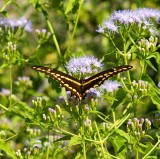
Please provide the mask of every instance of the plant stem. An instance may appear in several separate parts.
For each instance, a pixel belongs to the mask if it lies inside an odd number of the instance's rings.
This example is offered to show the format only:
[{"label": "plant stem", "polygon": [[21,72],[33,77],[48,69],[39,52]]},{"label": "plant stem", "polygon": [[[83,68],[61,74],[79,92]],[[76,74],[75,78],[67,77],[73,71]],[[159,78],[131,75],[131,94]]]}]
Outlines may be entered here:
[{"label": "plant stem", "polygon": [[103,157],[105,159],[106,157],[105,158],[105,153],[104,149],[103,142],[100,135],[96,122],[94,120],[94,124],[96,128],[97,134],[98,132],[98,137],[100,141],[101,148]]},{"label": "plant stem", "polygon": [[116,121],[115,113],[112,108],[111,112],[112,110],[112,114],[114,126],[115,130],[116,128],[116,123],[115,125]]},{"label": "plant stem", "polygon": [[52,26],[50,22],[46,16],[46,22],[49,29],[52,35],[53,40],[56,47],[56,48],[58,55],[59,60],[61,61],[62,56],[61,53],[59,45],[55,34]]},{"label": "plant stem", "polygon": [[48,146],[50,146],[49,141],[49,129],[48,131],[48,144],[47,148],[46,159],[48,159],[49,155],[49,153],[50,147]]},{"label": "plant stem", "polygon": [[139,157],[139,154],[137,149],[136,151],[136,159],[140,158]]},{"label": "plant stem", "polygon": [[4,140],[6,142],[14,138],[19,135],[17,132],[16,134]]},{"label": "plant stem", "polygon": [[12,103],[12,88],[13,90],[12,85],[12,65],[10,65],[9,70],[9,76],[10,86],[10,90],[9,103],[9,107],[11,107]]},{"label": "plant stem", "polygon": [[[127,41],[123,40],[124,44],[123,42],[124,55],[123,54],[125,65],[128,65],[127,58],[127,54],[126,49],[127,51],[126,46],[126,42]],[[131,80],[129,71],[127,71],[128,80],[131,85]]]},{"label": "plant stem", "polygon": [[157,142],[153,147],[142,159],[148,158],[146,157],[149,156],[150,153],[159,145],[160,141],[159,138]]},{"label": "plant stem", "polygon": [[85,142],[84,129],[84,119],[82,119],[81,122],[81,132],[82,140],[83,154],[84,159],[86,159],[86,151]]},{"label": "plant stem", "polygon": [[7,108],[1,104],[0,103],[0,107],[5,110],[8,111],[8,108]]},{"label": "plant stem", "polygon": [[79,18],[82,5],[82,4],[84,0],[80,0],[79,5],[78,13],[77,14],[74,27],[73,30],[73,32],[70,39],[69,38],[69,42],[66,52],[68,52],[71,46],[74,36],[75,35],[78,22]]}]

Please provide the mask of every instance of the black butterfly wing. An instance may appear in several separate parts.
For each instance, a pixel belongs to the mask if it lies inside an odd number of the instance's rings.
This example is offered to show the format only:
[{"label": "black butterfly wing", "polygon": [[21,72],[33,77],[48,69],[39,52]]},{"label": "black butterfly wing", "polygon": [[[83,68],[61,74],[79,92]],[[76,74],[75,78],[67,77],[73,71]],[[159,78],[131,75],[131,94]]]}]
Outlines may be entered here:
[{"label": "black butterfly wing", "polygon": [[125,66],[120,66],[114,67],[110,69],[103,71],[83,81],[85,82],[82,84],[83,88],[82,86],[82,91],[83,99],[85,95],[90,88],[94,88],[100,86],[102,84],[103,84],[104,81],[113,76],[121,72],[126,71],[132,68],[132,66],[128,65],[123,65]]},{"label": "black butterfly wing", "polygon": [[66,90],[71,92],[71,94],[76,96],[77,98],[81,99],[81,93],[80,95],[81,89],[81,85],[80,81],[69,75],[51,68],[42,66],[32,66],[31,68],[39,72],[41,72],[47,75],[48,75],[52,78],[56,80],[64,87],[65,87]]}]

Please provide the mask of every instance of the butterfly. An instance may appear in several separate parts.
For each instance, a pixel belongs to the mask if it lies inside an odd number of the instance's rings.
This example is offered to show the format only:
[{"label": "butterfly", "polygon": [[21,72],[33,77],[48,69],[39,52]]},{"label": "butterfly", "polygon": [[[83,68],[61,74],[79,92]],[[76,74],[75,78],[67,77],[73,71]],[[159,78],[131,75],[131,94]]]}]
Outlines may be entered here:
[{"label": "butterfly", "polygon": [[87,79],[81,79],[79,80],[67,74],[60,71],[55,70],[48,67],[42,66],[32,66],[31,68],[39,72],[41,72],[45,74],[50,76],[52,78],[58,81],[63,88],[64,86],[66,90],[71,92],[71,95],[74,96],[75,96],[80,100],[84,99],[87,93],[90,88],[94,88],[100,86],[104,81],[113,76],[121,72],[127,71],[128,70],[132,68],[132,66],[130,65],[122,65],[124,66],[120,66],[114,67],[112,68],[101,72],[94,75]]}]

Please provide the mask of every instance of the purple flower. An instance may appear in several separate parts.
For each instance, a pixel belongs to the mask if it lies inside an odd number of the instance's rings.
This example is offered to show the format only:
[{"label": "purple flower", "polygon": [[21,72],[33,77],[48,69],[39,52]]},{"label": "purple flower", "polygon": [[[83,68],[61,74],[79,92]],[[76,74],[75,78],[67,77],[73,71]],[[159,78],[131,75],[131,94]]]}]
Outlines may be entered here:
[{"label": "purple flower", "polygon": [[100,25],[98,25],[98,29],[96,31],[100,33],[104,33],[104,27]]},{"label": "purple flower", "polygon": [[22,77],[18,77],[18,80],[14,83],[18,86],[32,87],[30,86],[32,86],[32,82],[29,77],[23,76]]},{"label": "purple flower", "polygon": [[108,29],[109,31],[118,32],[118,28],[114,23],[113,21],[109,20],[108,21],[104,21],[104,24],[103,22],[104,27]]},{"label": "purple flower", "polygon": [[121,10],[114,12],[111,17],[112,20],[116,22],[120,22],[118,23],[126,25],[136,22],[141,22],[140,18],[135,15],[133,11],[127,10]]},{"label": "purple flower", "polygon": [[102,67],[102,65],[100,61],[98,61],[98,59],[92,56],[83,56],[85,57],[80,57],[69,59],[71,60],[67,63],[66,67],[69,73],[74,76],[81,79],[83,78],[83,79],[92,75],[98,72]]},{"label": "purple flower", "polygon": [[118,28],[114,23],[114,22],[110,20],[107,20],[103,22],[102,26],[99,25],[98,28],[98,30],[95,30],[100,33],[104,33],[106,28],[109,32],[118,32]]},{"label": "purple flower", "polygon": [[[143,29],[145,29],[149,28],[149,31],[154,24],[151,22],[149,21],[152,19],[158,19],[160,16],[160,10],[153,9],[147,8],[140,8],[136,10],[121,10],[113,12],[110,17],[106,20],[103,21],[102,26],[99,25],[98,28],[97,32],[102,33],[107,32],[105,31],[112,32],[119,32],[118,30],[122,25],[127,26],[132,24],[136,24],[139,27],[143,27]],[[124,30],[126,27],[124,28],[123,26]]]},{"label": "purple flower", "polygon": [[10,94],[10,90],[8,89],[2,88],[1,92],[0,93],[2,96],[9,96]]},{"label": "purple flower", "polygon": [[23,17],[22,18],[15,20],[17,19],[10,19],[4,18],[0,18],[0,27],[4,28],[3,27],[7,30],[7,29],[11,29],[13,31],[17,30],[19,27],[19,29],[23,29],[28,32],[31,32],[32,30],[32,23]]},{"label": "purple flower", "polygon": [[97,89],[93,88],[92,88],[88,90],[86,97],[88,99],[99,97],[100,97],[100,93]]},{"label": "purple flower", "polygon": [[160,10],[148,8],[140,8],[134,11],[136,15],[137,13],[138,17],[140,17],[142,19],[156,18],[160,17]]},{"label": "purple flower", "polygon": [[102,88],[102,91],[105,90],[108,92],[112,92],[117,89],[118,89],[119,86],[123,86],[118,82],[116,81],[106,80],[100,87],[101,90]]}]

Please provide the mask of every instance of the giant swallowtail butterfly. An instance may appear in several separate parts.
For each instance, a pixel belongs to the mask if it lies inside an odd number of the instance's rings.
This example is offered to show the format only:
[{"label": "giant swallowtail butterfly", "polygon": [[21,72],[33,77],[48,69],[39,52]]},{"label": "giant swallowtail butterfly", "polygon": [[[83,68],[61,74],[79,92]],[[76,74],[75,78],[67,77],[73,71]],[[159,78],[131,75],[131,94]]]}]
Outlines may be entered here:
[{"label": "giant swallowtail butterfly", "polygon": [[103,71],[87,79],[83,79],[79,80],[69,75],[51,68],[42,66],[32,66],[32,69],[36,69],[35,70],[43,73],[50,76],[52,78],[56,80],[60,83],[63,88],[64,86],[66,90],[71,92],[71,96],[72,95],[76,96],[79,100],[81,100],[85,98],[86,94],[90,88],[94,88],[100,86],[104,81],[113,76],[121,72],[126,71],[132,68],[132,66],[128,65],[123,65],[125,66],[120,66],[114,67],[110,69]]}]

